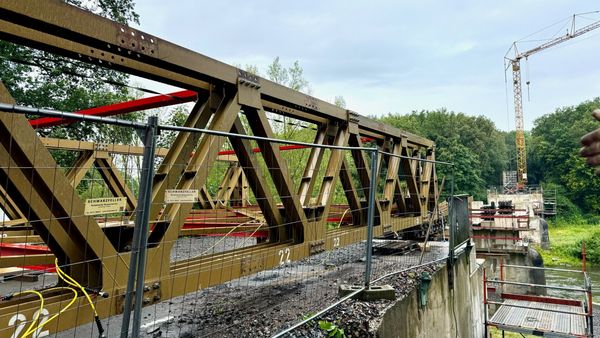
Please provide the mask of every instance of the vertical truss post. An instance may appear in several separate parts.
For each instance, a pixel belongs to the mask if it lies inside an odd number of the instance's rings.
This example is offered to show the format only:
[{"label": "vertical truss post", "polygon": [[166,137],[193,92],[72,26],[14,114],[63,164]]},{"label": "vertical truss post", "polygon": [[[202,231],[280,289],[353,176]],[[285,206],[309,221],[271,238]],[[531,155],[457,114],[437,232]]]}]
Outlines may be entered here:
[{"label": "vertical truss post", "polygon": [[370,288],[372,263],[373,228],[374,227],[375,209],[375,204],[377,181],[378,150],[376,148],[372,150],[371,163],[371,176],[368,203],[368,224],[367,228],[366,253],[365,285],[366,289]]},{"label": "vertical truss post", "polygon": [[148,120],[148,126],[143,130],[144,146],[144,151],[141,180],[136,213],[135,224],[128,279],[125,302],[121,333],[121,338],[127,338],[128,336],[132,299],[132,295],[135,283],[135,302],[134,317],[132,331],[132,337],[138,337],[141,317],[143,291],[146,259],[146,255],[148,235],[148,226],[152,187],[157,128],[158,118],[152,115]]}]

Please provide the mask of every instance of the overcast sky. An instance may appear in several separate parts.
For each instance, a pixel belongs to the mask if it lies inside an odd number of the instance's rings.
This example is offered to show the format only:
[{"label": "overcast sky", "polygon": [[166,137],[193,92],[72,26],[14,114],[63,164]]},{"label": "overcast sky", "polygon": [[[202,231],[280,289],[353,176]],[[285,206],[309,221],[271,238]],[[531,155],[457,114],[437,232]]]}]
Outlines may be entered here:
[{"label": "overcast sky", "polygon": [[[304,1],[262,0],[241,1],[155,0],[136,0],[136,9],[141,17],[141,30],[230,64],[257,65],[262,74],[275,56],[279,56],[285,66],[297,59],[303,67],[314,96],[332,102],[336,95],[344,96],[348,108],[365,115],[382,115],[390,112],[405,114],[414,110],[443,108],[472,115],[485,115],[494,121],[499,129],[514,129],[511,79],[508,83],[508,112],[503,58],[512,42],[577,13],[600,10],[598,1],[547,0],[459,1],[361,1],[339,0]],[[533,56],[523,64],[523,83],[530,79],[530,102],[524,87],[525,128],[530,130],[536,118],[561,106],[574,105],[600,95],[600,28],[580,37]],[[566,33],[565,20],[528,39],[543,39]],[[600,19],[600,14],[589,14],[580,18],[579,27]],[[542,41],[522,45],[521,50],[531,48]]]}]

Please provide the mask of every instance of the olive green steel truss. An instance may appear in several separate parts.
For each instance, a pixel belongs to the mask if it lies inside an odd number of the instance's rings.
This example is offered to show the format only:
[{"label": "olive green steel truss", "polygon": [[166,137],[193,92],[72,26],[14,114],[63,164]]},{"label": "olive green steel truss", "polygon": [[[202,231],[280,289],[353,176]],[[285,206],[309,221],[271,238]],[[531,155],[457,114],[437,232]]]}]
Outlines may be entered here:
[{"label": "olive green steel truss", "polygon": [[[294,187],[287,165],[281,156],[278,142],[257,141],[268,170],[264,171],[250,141],[234,137],[228,137],[242,170],[234,169],[227,175],[217,196],[227,200],[224,188],[246,183],[255,196],[269,233],[269,241],[251,247],[197,257],[170,263],[170,253],[192,208],[192,204],[164,204],[166,189],[197,189],[203,192],[203,208],[218,208],[206,191],[207,170],[218,158],[218,151],[228,139],[219,136],[189,132],[180,132],[156,171],[153,181],[150,220],[155,226],[150,234],[145,282],[149,286],[144,297],[151,304],[277,266],[283,249],[294,260],[366,239],[366,201],[358,196],[369,196],[369,183],[384,173],[383,192],[377,192],[374,235],[425,225],[439,193],[434,163],[393,156],[379,156],[379,173],[370,172],[368,154],[355,148],[347,159],[344,151],[312,148],[298,188]],[[184,126],[272,138],[274,134],[266,113],[279,114],[317,125],[315,144],[363,147],[361,138],[368,137],[380,150],[411,158],[435,159],[435,149],[432,141],[378,122],[251,74],[153,36],[68,5],[59,0],[5,0],[0,3],[0,38],[90,63],[197,91],[199,97]],[[122,313],[130,253],[110,241],[106,232],[93,217],[84,216],[83,203],[72,184],[82,175],[80,170],[64,174],[24,116],[0,112],[0,183],[5,192],[1,201],[17,220],[26,213],[30,224],[71,276],[84,285],[108,292],[108,298],[95,299],[101,317]],[[352,213],[353,225],[331,230],[325,226],[331,208],[335,187],[339,182],[342,186]],[[9,327],[9,321],[17,312],[30,319],[40,303],[35,298],[24,296],[0,302],[0,327]],[[47,329],[54,332],[92,321],[93,315],[81,298],[76,306],[61,314],[61,320],[53,322]],[[69,295],[58,292],[47,297],[46,308],[51,313],[57,313]],[[26,258],[14,256],[0,258],[2,266],[23,266]],[[27,257],[27,264],[48,264],[53,255],[36,255]],[[81,159],[81,167],[91,166],[89,152],[99,151],[90,148]],[[0,90],[0,102],[11,103],[12,99],[5,90]],[[329,152],[329,161],[319,176],[325,151]],[[132,192],[116,188],[114,194],[128,195]],[[0,337],[10,336],[14,331],[3,330]],[[352,163],[357,173],[356,178],[349,174]],[[273,192],[267,183],[267,178],[275,182]],[[108,172],[106,178],[119,182]],[[241,113],[249,123],[242,124]],[[101,165],[110,168],[105,158]]]}]

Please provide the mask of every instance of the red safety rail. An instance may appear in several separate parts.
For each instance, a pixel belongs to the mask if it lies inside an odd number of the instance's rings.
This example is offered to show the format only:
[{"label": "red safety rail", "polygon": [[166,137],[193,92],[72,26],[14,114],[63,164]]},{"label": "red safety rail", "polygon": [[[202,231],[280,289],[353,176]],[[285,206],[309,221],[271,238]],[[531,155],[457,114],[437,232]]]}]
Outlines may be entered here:
[{"label": "red safety rail", "polygon": [[469,214],[468,218],[480,218],[486,220],[484,219],[502,218],[521,219],[529,219],[529,215],[506,215],[498,214],[494,215],[474,214]]},{"label": "red safety rail", "polygon": [[473,239],[485,239],[504,240],[520,240],[522,239],[521,237],[517,237],[499,236],[491,236],[477,235],[473,235],[469,237]]},{"label": "red safety rail", "polygon": [[528,210],[526,209],[468,209],[468,211],[477,211],[486,212],[484,211],[491,212],[491,211],[498,212],[514,212],[518,211],[525,212]]},{"label": "red safety rail", "polygon": [[580,300],[559,298],[542,296],[528,295],[515,294],[507,293],[501,293],[501,298],[506,299],[527,301],[534,302],[553,304],[575,306],[582,306],[582,302]]},{"label": "red safety rail", "polygon": [[494,230],[513,231],[526,231],[533,230],[532,228],[526,227],[522,227],[518,226],[514,227],[498,227],[492,226],[488,227],[478,226],[473,225],[472,228],[474,230]]},{"label": "red safety rail", "polygon": [[[197,100],[197,94],[195,91],[185,90],[163,95],[159,95],[125,102],[87,109],[76,112],[77,114],[103,117],[124,114],[144,110],[195,101]],[[76,122],[72,119],[53,117],[44,117],[30,120],[30,124],[34,129],[69,124]]]}]

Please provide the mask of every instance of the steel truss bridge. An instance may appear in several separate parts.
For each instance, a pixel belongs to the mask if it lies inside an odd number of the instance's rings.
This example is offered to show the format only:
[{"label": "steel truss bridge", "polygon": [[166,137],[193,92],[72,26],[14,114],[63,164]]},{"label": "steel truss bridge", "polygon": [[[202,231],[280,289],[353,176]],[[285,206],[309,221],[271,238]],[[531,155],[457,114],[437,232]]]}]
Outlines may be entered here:
[{"label": "steel truss bridge", "polygon": [[[183,92],[93,109],[79,113],[106,116],[185,102],[194,102],[184,127],[275,138],[268,113],[291,118],[317,126],[313,144],[356,147],[348,151],[312,147],[306,163],[300,181],[294,184],[281,152],[289,150],[275,142],[258,141],[259,151],[246,139],[180,131],[171,147],[157,149],[156,154],[162,158],[152,180],[149,243],[145,277],[145,306],[278,266],[282,249],[291,261],[364,240],[367,233],[367,205],[371,180],[381,179],[377,186],[374,232],[376,236],[413,228],[424,229],[431,223],[438,224],[446,211],[435,206],[440,193],[435,167],[435,144],[430,140],[384,124],[241,70],[151,35],[55,0],[3,0],[0,4],[0,39],[182,88]],[[100,318],[122,313],[130,259],[131,231],[123,231],[135,215],[136,197],[111,159],[116,154],[142,156],[143,148],[124,145],[40,138],[34,129],[73,122],[58,118],[28,119],[23,115],[0,111],[0,203],[10,220],[2,224],[4,237],[0,268],[52,265],[56,256],[69,275],[88,288],[105,292],[106,298],[96,297],[95,302]],[[75,189],[86,173],[95,167],[114,196],[127,198],[126,210],[127,220],[111,227],[107,221],[84,215],[84,200]],[[232,235],[239,231],[259,238],[258,245],[171,262],[169,255],[179,236],[198,235]],[[31,294],[0,301],[0,328],[12,327],[10,321],[18,312],[31,319],[40,304]],[[81,294],[75,305],[46,329],[56,332],[92,321],[94,316]],[[199,203],[164,204],[165,191],[171,189],[196,189],[200,191]],[[217,161],[231,162],[215,196],[206,190],[208,170]],[[57,164],[51,153],[53,149],[78,152],[79,157],[71,170],[56,170]],[[45,308],[52,314],[58,312],[70,295],[55,290],[45,298]],[[358,149],[366,142],[382,151],[377,160],[378,173],[371,173],[368,154]],[[337,182],[342,185],[348,204],[339,206],[332,202]],[[0,86],[0,103],[15,104],[7,89]],[[345,225],[328,231],[326,224],[333,221]],[[257,203],[251,206],[245,203],[251,190]],[[44,242],[32,251],[23,242]],[[258,163],[258,151],[269,169],[264,171]],[[233,150],[224,153],[220,149],[228,140]],[[14,330],[2,330],[0,337],[9,337]],[[235,215],[235,221],[223,222],[218,220]],[[339,217],[345,208],[352,211]],[[249,122],[243,125],[240,114]],[[327,151],[329,162],[322,161]]]}]

